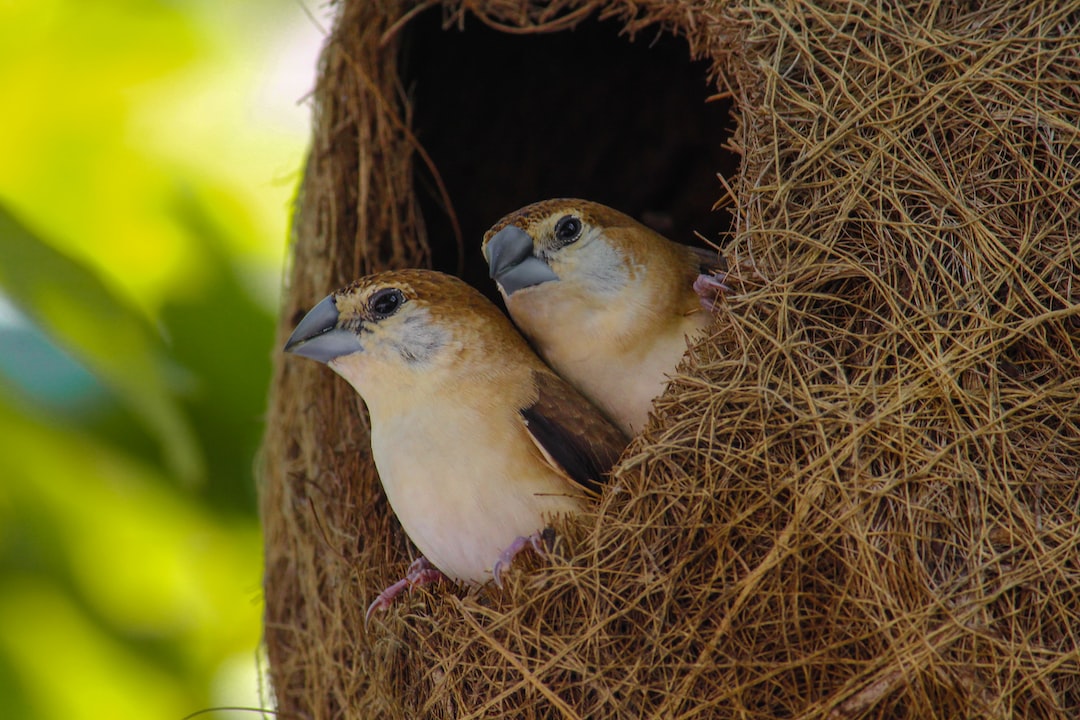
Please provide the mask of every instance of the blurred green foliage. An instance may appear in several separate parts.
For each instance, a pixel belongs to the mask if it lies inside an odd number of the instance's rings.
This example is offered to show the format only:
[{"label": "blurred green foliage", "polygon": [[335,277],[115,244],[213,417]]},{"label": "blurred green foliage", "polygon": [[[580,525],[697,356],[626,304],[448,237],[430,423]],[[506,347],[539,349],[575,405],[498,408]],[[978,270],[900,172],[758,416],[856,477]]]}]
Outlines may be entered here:
[{"label": "blurred green foliage", "polygon": [[[0,717],[7,719],[179,718],[213,706],[266,704],[257,691],[262,562],[253,471],[273,349],[273,324],[289,206],[307,138],[305,110],[296,105],[310,86],[320,32],[298,0],[94,0],[0,1],[0,306]],[[201,717],[247,717],[251,714],[221,711]]]}]

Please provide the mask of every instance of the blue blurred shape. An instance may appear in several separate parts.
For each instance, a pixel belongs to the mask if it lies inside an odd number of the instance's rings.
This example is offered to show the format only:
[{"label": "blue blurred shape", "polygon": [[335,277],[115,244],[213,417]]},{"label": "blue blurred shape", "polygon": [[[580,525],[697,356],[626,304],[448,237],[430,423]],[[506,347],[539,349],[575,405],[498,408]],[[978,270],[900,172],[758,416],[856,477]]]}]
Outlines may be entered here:
[{"label": "blue blurred shape", "polygon": [[33,401],[44,403],[56,409],[83,409],[105,400],[108,394],[97,378],[68,353],[53,342],[9,301],[4,295],[0,294],[0,373]]}]

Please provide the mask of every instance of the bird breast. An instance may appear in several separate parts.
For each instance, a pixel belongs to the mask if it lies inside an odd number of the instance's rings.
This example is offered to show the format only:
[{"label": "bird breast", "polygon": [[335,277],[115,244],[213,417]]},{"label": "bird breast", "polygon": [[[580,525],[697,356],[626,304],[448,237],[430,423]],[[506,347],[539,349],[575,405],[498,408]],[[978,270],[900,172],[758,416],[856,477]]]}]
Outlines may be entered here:
[{"label": "bird breast", "polygon": [[432,564],[448,576],[459,581],[482,583],[491,578],[491,569],[501,552],[519,536],[527,536],[544,528],[553,516],[579,510],[582,500],[571,495],[570,485],[543,461],[513,409],[504,413],[457,404],[443,408],[428,407],[424,412],[405,413],[389,419],[373,418],[372,439],[373,456],[388,500],[405,532]]}]

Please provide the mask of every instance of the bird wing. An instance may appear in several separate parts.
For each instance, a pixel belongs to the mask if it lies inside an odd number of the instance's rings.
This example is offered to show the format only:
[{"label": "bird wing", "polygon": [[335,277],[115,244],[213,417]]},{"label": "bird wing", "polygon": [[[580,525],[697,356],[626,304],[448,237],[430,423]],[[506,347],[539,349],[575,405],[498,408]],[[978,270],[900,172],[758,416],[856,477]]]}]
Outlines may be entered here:
[{"label": "bird wing", "polygon": [[728,269],[728,265],[726,261],[716,250],[696,247],[692,246],[683,246],[691,251],[692,257],[698,264],[698,272],[701,274],[710,274],[725,273]]},{"label": "bird wing", "polygon": [[534,371],[533,376],[539,395],[533,404],[519,411],[530,437],[552,467],[592,495],[599,494],[603,477],[617,461],[628,442],[620,430],[613,425],[588,401],[564,381],[553,374]]}]

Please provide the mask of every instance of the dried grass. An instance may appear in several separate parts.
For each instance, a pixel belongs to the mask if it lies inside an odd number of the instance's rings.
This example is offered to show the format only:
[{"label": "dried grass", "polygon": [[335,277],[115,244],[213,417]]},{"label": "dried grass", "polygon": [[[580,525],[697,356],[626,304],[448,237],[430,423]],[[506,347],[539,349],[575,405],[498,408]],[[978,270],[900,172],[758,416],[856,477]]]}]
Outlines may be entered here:
[{"label": "dried grass", "polygon": [[[718,86],[735,92],[742,167],[732,182],[738,225],[727,255],[766,280],[725,304],[714,333],[695,347],[656,410],[656,420],[628,451],[596,513],[560,527],[564,548],[555,559],[525,563],[502,593],[418,592],[364,629],[363,611],[374,592],[400,573],[411,555],[388,511],[371,465],[361,404],[349,388],[314,365],[278,359],[262,471],[266,551],[267,646],[280,717],[1052,718],[1080,716],[1080,85],[1080,3],[1031,2],[972,9],[967,3],[768,3],[635,2],[530,4],[513,0],[448,4],[450,25],[471,11],[508,32],[560,29],[594,13],[618,18],[631,33],[661,26],[684,35],[696,53],[714,59]],[[429,257],[410,181],[416,148],[396,74],[397,42],[414,5],[382,0],[346,2],[323,59],[314,148],[302,191],[281,339],[301,311],[332,288],[374,269],[422,264]]]}]

